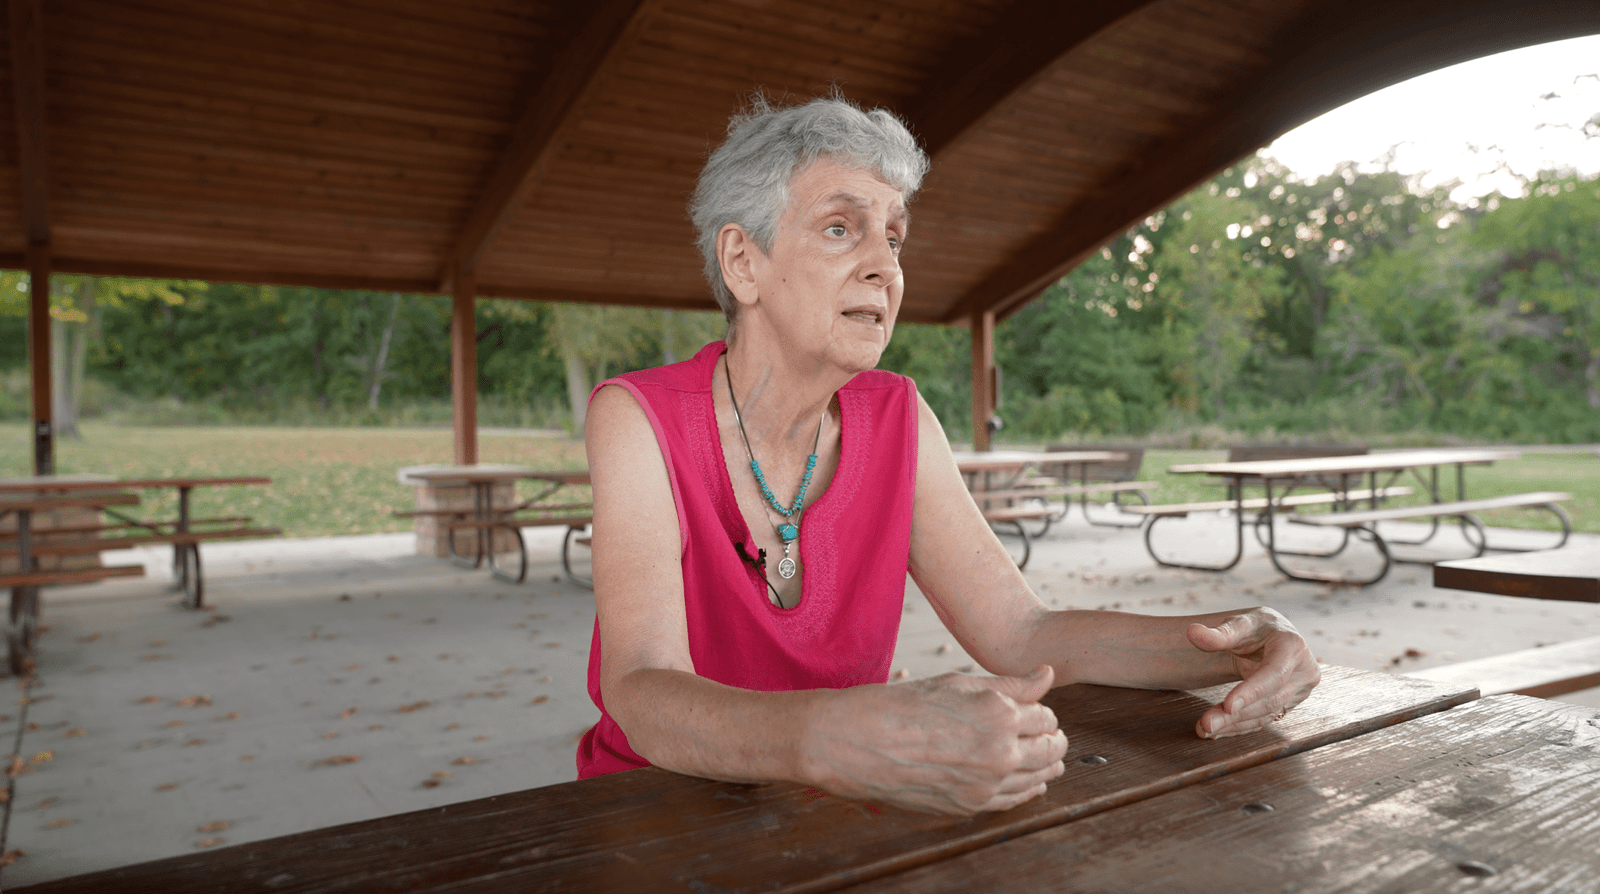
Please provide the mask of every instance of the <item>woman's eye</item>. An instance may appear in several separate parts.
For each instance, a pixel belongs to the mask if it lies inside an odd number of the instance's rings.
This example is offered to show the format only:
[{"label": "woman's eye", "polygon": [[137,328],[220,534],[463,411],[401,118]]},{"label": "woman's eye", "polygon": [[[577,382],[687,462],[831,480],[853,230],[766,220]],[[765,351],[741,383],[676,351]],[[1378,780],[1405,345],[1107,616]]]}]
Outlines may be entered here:
[{"label": "woman's eye", "polygon": [[902,243],[899,237],[889,236],[888,241],[892,251],[898,252],[901,248]]},{"label": "woman's eye", "polygon": [[832,236],[841,237],[847,235],[847,228],[841,224],[834,224],[826,228],[826,232]]}]

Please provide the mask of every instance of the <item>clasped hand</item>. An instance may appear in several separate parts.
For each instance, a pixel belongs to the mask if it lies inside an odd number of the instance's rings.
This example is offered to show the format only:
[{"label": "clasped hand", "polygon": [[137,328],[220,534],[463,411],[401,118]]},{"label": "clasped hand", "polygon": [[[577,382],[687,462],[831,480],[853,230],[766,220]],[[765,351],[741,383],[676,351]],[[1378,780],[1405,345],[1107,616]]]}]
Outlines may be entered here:
[{"label": "clasped hand", "polygon": [[1045,664],[1026,677],[982,677],[953,673],[907,683],[862,686],[838,691],[820,704],[801,745],[808,777],[820,787],[840,796],[889,803],[919,811],[963,815],[1008,809],[1044,794],[1047,782],[1063,773],[1068,741],[1051,709],[1038,702],[1053,684],[1053,670]]}]

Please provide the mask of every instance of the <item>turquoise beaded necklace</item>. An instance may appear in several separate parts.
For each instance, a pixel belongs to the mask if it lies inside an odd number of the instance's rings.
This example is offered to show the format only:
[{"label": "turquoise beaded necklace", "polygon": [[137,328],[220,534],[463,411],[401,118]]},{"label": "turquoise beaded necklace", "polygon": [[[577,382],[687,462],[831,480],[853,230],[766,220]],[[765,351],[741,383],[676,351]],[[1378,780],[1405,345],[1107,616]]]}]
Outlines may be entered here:
[{"label": "turquoise beaded necklace", "polygon": [[820,438],[826,418],[826,409],[820,419],[815,443],[796,496],[791,506],[787,508],[781,505],[772,492],[754,455],[738,409],[731,377],[731,364],[725,362],[725,373],[728,383],[732,408],[743,441],[750,459],[750,465],[762,496],[768,505],[787,520],[776,528],[778,536],[784,547],[785,555],[778,565],[778,574],[785,580],[793,578],[797,570],[797,564],[790,554],[791,545],[798,539],[800,518],[804,504],[805,495],[813,476],[818,457],[817,452],[820,445]]}]

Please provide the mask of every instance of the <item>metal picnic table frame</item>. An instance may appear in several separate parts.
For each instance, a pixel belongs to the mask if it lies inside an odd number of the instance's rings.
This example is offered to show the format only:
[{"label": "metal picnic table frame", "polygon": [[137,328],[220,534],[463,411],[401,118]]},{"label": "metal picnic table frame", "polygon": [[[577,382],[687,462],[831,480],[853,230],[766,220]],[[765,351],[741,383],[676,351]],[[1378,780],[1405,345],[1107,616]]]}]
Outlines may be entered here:
[{"label": "metal picnic table frame", "polygon": [[[1153,558],[1164,566],[1223,572],[1234,567],[1243,556],[1245,522],[1250,509],[1260,508],[1253,525],[1275,568],[1290,579],[1315,582],[1352,583],[1348,578],[1288,568],[1280,557],[1287,555],[1327,558],[1340,554],[1348,544],[1351,528],[1346,527],[1340,545],[1331,551],[1319,552],[1280,549],[1274,517],[1285,514],[1283,502],[1298,488],[1310,482],[1335,492],[1334,508],[1349,509],[1361,500],[1348,498],[1355,486],[1367,482],[1365,501],[1378,510],[1385,493],[1407,472],[1422,486],[1433,505],[1445,504],[1440,487],[1440,467],[1454,465],[1456,500],[1465,501],[1465,467],[1518,458],[1519,451],[1501,448],[1451,448],[1278,460],[1178,464],[1169,468],[1174,474],[1205,474],[1230,479],[1235,513],[1235,546],[1233,556],[1223,565],[1183,562],[1160,558],[1151,541],[1156,518],[1146,530],[1146,543]],[[1382,578],[1394,560],[1389,545],[1416,546],[1426,544],[1438,533],[1441,515],[1432,515],[1427,534],[1414,540],[1379,536],[1374,525],[1360,525],[1353,529],[1367,536],[1383,560],[1382,570],[1365,584]],[[1481,522],[1469,512],[1445,514],[1458,517],[1464,537],[1480,556],[1488,547],[1487,534]],[[1247,505],[1245,485],[1263,487],[1266,500],[1258,507]],[[1565,522],[1565,516],[1558,505],[1547,507]]]}]

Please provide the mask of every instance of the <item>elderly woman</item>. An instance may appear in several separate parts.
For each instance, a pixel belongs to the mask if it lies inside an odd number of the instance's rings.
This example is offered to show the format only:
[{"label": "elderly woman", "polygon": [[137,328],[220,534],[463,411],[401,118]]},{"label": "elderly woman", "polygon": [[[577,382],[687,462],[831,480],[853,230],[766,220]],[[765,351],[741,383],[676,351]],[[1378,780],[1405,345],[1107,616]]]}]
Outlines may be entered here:
[{"label": "elderly woman", "polygon": [[[957,814],[1006,809],[1040,795],[1062,769],[1068,740],[1041,699],[1053,685],[1076,682],[1150,688],[1193,688],[1243,680],[1196,722],[1199,736],[1224,736],[1260,729],[1308,696],[1320,676],[1306,643],[1282,616],[1266,608],[1187,618],[1045,609],[987,525],[966,490],[939,422],[909,379],[874,369],[891,335],[906,284],[898,260],[910,228],[907,208],[929,163],[905,127],[887,111],[863,112],[841,99],[821,99],[789,109],[758,105],[735,121],[704,169],[692,206],[708,280],[729,321],[727,335],[688,361],[609,380],[592,394],[586,434],[594,497],[593,556],[597,618],[588,687],[602,718],[583,738],[577,759],[581,778],[648,765],[723,781],[796,781],[844,796]],[[887,684],[909,572],[953,635],[992,676],[957,674]]]}]

